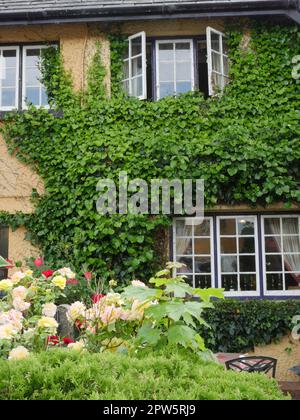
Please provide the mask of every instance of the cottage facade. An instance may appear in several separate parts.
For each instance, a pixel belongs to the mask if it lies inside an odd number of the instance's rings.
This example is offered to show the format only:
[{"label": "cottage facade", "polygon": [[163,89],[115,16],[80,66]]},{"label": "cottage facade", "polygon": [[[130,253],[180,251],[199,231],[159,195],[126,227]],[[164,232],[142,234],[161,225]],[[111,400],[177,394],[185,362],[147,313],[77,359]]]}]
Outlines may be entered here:
[{"label": "cottage facade", "polygon": [[[47,106],[47,95],[39,79],[39,62],[42,49],[51,44],[60,46],[66,68],[71,72],[76,91],[85,87],[87,70],[96,49],[97,41],[101,41],[102,57],[107,70],[106,84],[108,95],[110,91],[110,47],[108,34],[117,30],[129,37],[129,53],[124,59],[124,87],[130,95],[146,100],[159,100],[166,96],[200,89],[207,97],[215,94],[217,89],[222,90],[229,81],[229,73],[226,44],[224,33],[225,24],[236,19],[245,19],[245,43],[248,36],[247,19],[273,19],[275,24],[279,21],[300,23],[299,1],[179,1],[173,0],[159,1],[81,1],[77,0],[52,2],[24,1],[0,1],[0,112],[5,113],[17,109],[21,111],[26,108],[27,100],[37,106]],[[282,202],[267,208],[252,209],[242,205],[235,207],[221,206],[207,210],[204,223],[199,227],[186,225],[183,219],[175,218],[170,238],[170,256],[177,261],[184,262],[187,268],[182,270],[196,287],[225,287],[227,296],[238,297],[254,297],[283,298],[300,297],[300,208],[296,205],[287,211]],[[0,136],[0,211],[17,212],[32,212],[33,208],[30,199],[33,188],[43,193],[43,182],[33,171],[8,154],[4,140]],[[17,261],[38,253],[24,238],[24,229],[14,231],[4,225],[0,229],[0,255]]]}]

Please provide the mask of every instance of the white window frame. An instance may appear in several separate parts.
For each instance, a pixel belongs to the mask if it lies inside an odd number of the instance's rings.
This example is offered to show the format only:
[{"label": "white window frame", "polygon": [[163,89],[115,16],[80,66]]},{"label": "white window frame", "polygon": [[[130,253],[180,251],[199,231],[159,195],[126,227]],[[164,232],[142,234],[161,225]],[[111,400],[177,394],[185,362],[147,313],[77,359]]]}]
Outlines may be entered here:
[{"label": "white window frame", "polygon": [[[160,81],[159,60],[159,45],[164,44],[168,44],[173,43],[171,44],[182,43],[189,43],[190,45],[191,57],[191,79],[192,87],[191,91],[195,91],[195,70],[194,43],[193,39],[188,38],[190,39],[177,39],[157,40],[155,46],[156,55],[155,53],[156,59],[155,67],[156,69],[156,99],[159,100],[161,99],[160,92]],[[176,89],[175,84],[176,86],[176,67],[175,52],[175,48],[174,50],[174,76],[175,74],[174,83],[174,87],[176,91]],[[176,95],[176,93],[174,90],[174,94]]]},{"label": "white window frame", "polygon": [[[274,272],[267,272],[266,262],[265,241],[266,236],[265,235],[265,219],[272,218],[276,218],[280,219],[281,231],[280,235],[281,239],[284,237],[282,230],[282,218],[297,218],[299,225],[299,233],[300,231],[300,215],[290,214],[285,214],[277,215],[270,214],[261,216],[261,221],[262,243],[262,254],[263,262],[262,260],[263,268],[263,286],[264,296],[300,296],[300,290],[284,290],[273,291],[267,290],[267,274],[271,274]],[[285,289],[285,280],[284,276],[286,272],[285,271],[275,272],[278,274],[283,274],[283,284]],[[280,254],[283,260],[283,254],[282,250]],[[282,260],[283,268],[284,270],[284,263]],[[278,235],[272,235],[275,236],[280,236]]]},{"label": "white window frame", "polygon": [[[204,221],[209,219],[210,223],[210,247],[211,269],[211,274],[203,273],[202,274],[211,275],[211,288],[216,288],[215,271],[215,266],[214,243],[214,226],[213,217],[204,217]],[[192,230],[192,237],[191,235],[192,243],[192,254],[186,255],[192,257],[193,263],[193,273],[185,274],[193,277],[193,287],[195,287],[195,276],[199,275],[201,276],[201,273],[195,273],[195,257],[200,256],[204,256],[204,254],[202,255],[195,254],[194,239],[200,238],[199,239],[203,238],[207,239],[209,237],[203,236],[195,236],[194,231],[196,224],[191,224]],[[177,237],[176,230],[176,222],[179,220],[184,220],[186,218],[178,217],[173,219],[173,261],[177,261],[176,239],[182,237]],[[176,270],[174,270],[174,275],[177,275]],[[193,220],[195,218],[187,218]],[[179,272],[178,275],[182,275]],[[205,255],[207,256],[210,254]]]},{"label": "white window frame", "polygon": [[[223,50],[223,40],[227,38],[224,33],[217,30],[211,27],[207,27],[207,56],[208,72],[208,76],[209,96],[215,96],[217,93],[214,88],[213,83],[213,79],[212,77],[213,73],[217,74],[221,76],[223,81],[221,88],[222,93],[226,85],[224,82],[224,80],[229,78],[229,75],[225,74],[224,65],[224,55],[228,60],[228,56]],[[219,54],[221,58],[221,73],[220,73],[213,69],[212,58],[212,52]],[[213,33],[219,36],[220,50],[221,51],[217,51],[212,48],[212,35]]]},{"label": "white window frame", "polygon": [[[221,258],[221,246],[220,223],[221,219],[240,219],[249,217],[254,218],[254,226],[255,224],[254,232],[255,250],[256,272],[256,291],[246,291],[224,292],[225,297],[255,297],[261,295],[260,284],[259,259],[259,251],[258,228],[258,216],[252,214],[242,215],[236,214],[238,215],[224,215],[216,217],[217,225],[217,244],[218,266],[218,283],[220,288],[222,288],[222,281]],[[238,262],[237,273],[225,273],[227,274],[238,275],[238,285],[240,285],[239,281],[239,277],[241,273],[239,271],[239,258],[237,258]],[[237,242],[237,251],[238,249],[238,240],[240,237],[236,231],[236,235],[224,235],[228,237],[236,238]],[[247,256],[248,254],[238,254],[233,255],[242,256]],[[253,274],[253,272],[249,273],[245,272],[242,274]],[[243,235],[244,238],[248,237],[247,235]],[[232,254],[225,254],[229,256]],[[252,238],[253,236],[248,235]]]},{"label": "white window frame", "polygon": [[[19,72],[20,66],[20,47],[18,46],[0,46],[0,48],[1,52],[6,51],[16,51],[16,82],[15,86],[16,90],[15,102],[15,106],[0,106],[0,111],[11,111],[19,108],[19,84],[20,70]],[[1,85],[0,94],[0,103],[1,105],[2,93],[2,81],[0,81]]]},{"label": "white window frame", "polygon": [[[146,47],[146,33],[143,31],[128,37],[128,58],[124,59],[124,63],[128,60],[129,69],[129,73],[128,78],[124,78],[122,82],[124,83],[127,82],[129,83],[129,93],[128,91],[129,96],[134,96],[132,92],[132,81],[137,78],[141,78],[141,75],[137,76],[133,76],[132,71],[132,60],[141,57],[142,59],[142,77],[143,91],[142,95],[136,97],[141,100],[147,99],[147,70]],[[132,56],[132,41],[138,38],[142,38],[142,42],[141,43],[142,49],[141,53],[134,56]]]},{"label": "white window frame", "polygon": [[[37,49],[41,50],[50,48],[49,47],[49,45],[27,45],[23,47],[22,62],[22,109],[24,110],[28,109],[28,106],[26,102],[26,52],[29,50]],[[46,105],[41,105],[37,106],[35,105],[36,108],[41,108],[50,109],[50,105]],[[41,89],[40,91],[40,101],[41,99]]]}]

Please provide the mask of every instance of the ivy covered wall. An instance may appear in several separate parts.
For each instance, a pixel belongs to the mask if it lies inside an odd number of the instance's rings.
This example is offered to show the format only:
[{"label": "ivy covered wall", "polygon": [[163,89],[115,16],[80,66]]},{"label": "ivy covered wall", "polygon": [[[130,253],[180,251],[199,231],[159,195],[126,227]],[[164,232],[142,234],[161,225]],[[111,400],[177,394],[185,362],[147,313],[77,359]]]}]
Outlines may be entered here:
[{"label": "ivy covered wall", "polygon": [[[106,73],[101,63],[101,54],[96,54],[89,75],[89,86],[85,93],[74,94],[70,78],[64,71],[60,56],[52,49],[46,54],[44,64],[44,78],[52,104],[56,103],[56,113],[30,108],[27,112],[10,116],[4,128],[4,134],[9,148],[21,161],[33,166],[44,181],[46,193],[42,197],[34,192],[35,212],[29,216],[18,215],[18,223],[24,223],[34,244],[39,246],[49,261],[54,263],[71,262],[78,271],[84,265],[96,271],[103,279],[115,277],[124,282],[134,277],[147,278],[159,262],[155,232],[162,227],[170,224],[171,218],[140,216],[114,216],[104,217],[96,213],[97,185],[99,178],[111,178],[118,181],[119,170],[126,170],[130,179],[141,178],[148,181],[154,178],[205,178],[206,207],[220,204],[233,205],[243,203],[253,206],[283,202],[287,205],[300,202],[299,178],[300,148],[300,82],[292,78],[293,57],[300,54],[300,30],[293,26],[255,25],[251,30],[251,38],[246,44],[241,30],[230,30],[229,37],[232,81],[222,97],[205,100],[200,93],[187,94],[177,98],[167,98],[157,102],[144,102],[127,98],[122,94],[120,85],[121,59],[124,42],[120,36],[110,36],[111,46],[112,97],[108,99],[103,84]],[[16,222],[15,217],[4,215],[9,223]]]}]

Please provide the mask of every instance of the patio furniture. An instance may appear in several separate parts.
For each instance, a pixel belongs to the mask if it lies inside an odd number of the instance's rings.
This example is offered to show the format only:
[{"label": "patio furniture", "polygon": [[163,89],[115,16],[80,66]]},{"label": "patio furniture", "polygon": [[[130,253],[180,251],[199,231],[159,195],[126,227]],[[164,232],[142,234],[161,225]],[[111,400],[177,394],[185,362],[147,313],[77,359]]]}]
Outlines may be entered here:
[{"label": "patio furniture", "polygon": [[288,369],[291,371],[295,374],[299,376],[300,376],[300,365],[296,365],[298,366],[293,366],[295,367]]},{"label": "patio furniture", "polygon": [[272,377],[275,378],[277,365],[277,360],[273,358],[269,357],[257,356],[252,356],[250,357],[241,357],[227,361],[225,363],[227,370],[232,370],[240,372],[257,373],[262,373],[266,374],[271,371],[272,373]]}]

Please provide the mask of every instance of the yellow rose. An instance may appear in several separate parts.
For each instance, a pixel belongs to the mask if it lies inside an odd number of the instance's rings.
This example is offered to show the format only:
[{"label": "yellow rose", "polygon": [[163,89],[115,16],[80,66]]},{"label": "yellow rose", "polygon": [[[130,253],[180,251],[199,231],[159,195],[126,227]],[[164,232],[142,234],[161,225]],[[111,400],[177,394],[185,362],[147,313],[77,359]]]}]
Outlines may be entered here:
[{"label": "yellow rose", "polygon": [[28,270],[25,272],[26,276],[30,276],[28,277],[32,276],[33,272],[32,270]]},{"label": "yellow rose", "polygon": [[57,276],[53,278],[52,283],[53,284],[58,287],[62,290],[64,290],[66,286],[66,278],[62,276]]},{"label": "yellow rose", "polygon": [[4,280],[0,281],[0,291],[5,291],[5,292],[12,288],[13,287],[13,283],[8,279],[6,280]]},{"label": "yellow rose", "polygon": [[41,328],[46,329],[50,329],[54,331],[55,332],[58,327],[58,324],[54,318],[48,317],[42,317],[38,322],[38,327]]}]

